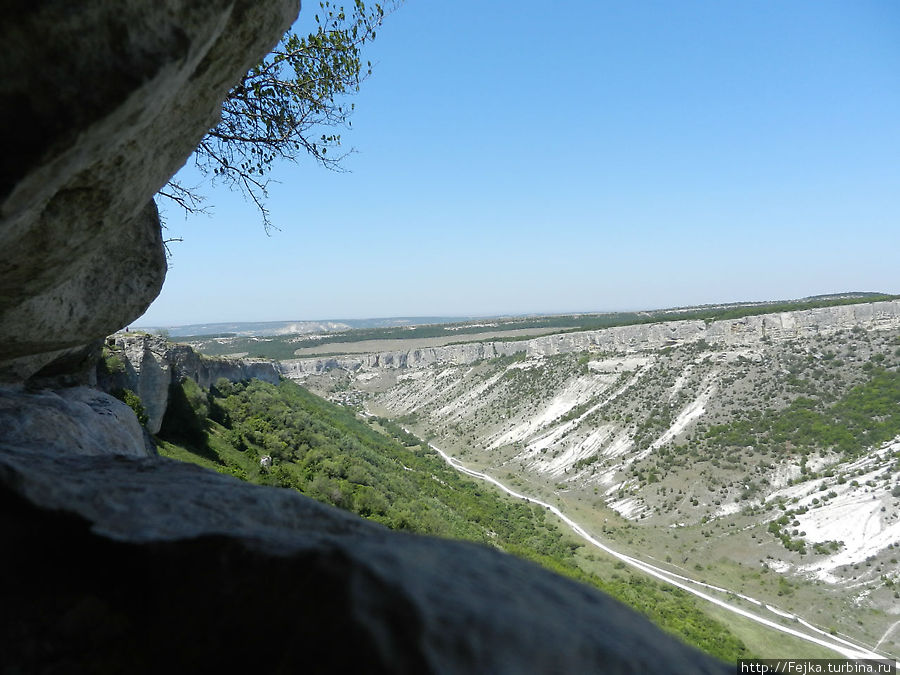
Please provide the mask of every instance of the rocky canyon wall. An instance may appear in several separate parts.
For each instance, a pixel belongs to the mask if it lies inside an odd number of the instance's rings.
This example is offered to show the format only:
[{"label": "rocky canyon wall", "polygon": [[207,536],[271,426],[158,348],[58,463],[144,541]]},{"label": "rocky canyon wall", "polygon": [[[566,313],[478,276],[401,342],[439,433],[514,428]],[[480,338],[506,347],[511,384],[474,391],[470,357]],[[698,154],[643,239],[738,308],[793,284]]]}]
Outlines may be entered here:
[{"label": "rocky canyon wall", "polygon": [[[0,24],[0,124],[10,138],[0,157],[0,486],[0,598],[0,673],[302,672],[439,673],[606,672],[726,673],[731,669],[676,641],[632,611],[593,590],[486,547],[399,534],[284,489],[256,487],[207,470],[155,456],[143,441],[143,431],[128,406],[86,385],[102,339],[142,314],[160,289],[166,267],[159,219],[152,197],[181,166],[216,119],[221,101],[233,85],[270,50],[297,15],[298,0],[119,1],[41,2],[10,0]],[[157,391],[177,371],[207,383],[233,366],[215,366],[180,351],[159,358],[150,343],[134,344],[137,386]],[[235,365],[234,376],[261,374]]]},{"label": "rocky canyon wall", "polygon": [[319,358],[292,359],[280,362],[285,377],[299,378],[333,369],[355,370],[366,369],[420,368],[438,364],[461,365],[487,359],[522,353],[528,356],[543,356],[589,350],[618,352],[660,348],[704,340],[710,344],[740,346],[751,346],[763,340],[785,340],[832,333],[857,327],[871,329],[900,327],[900,301],[891,301],[810,309],[806,310],[768,314],[710,322],[699,320],[674,321],[616,327],[606,329],[541,336],[527,340],[503,342],[497,341],[479,342],[397,351]]},{"label": "rocky canyon wall", "polygon": [[168,404],[171,385],[184,378],[190,378],[207,389],[221,377],[233,382],[251,379],[257,379],[275,384],[280,380],[280,372],[275,362],[264,360],[218,358],[202,356],[186,345],[171,343],[159,337],[142,333],[118,333],[106,340],[113,368],[106,365],[98,369],[98,386],[108,392],[124,389],[133,390],[140,398],[148,419],[146,426],[151,435],[158,433]]}]

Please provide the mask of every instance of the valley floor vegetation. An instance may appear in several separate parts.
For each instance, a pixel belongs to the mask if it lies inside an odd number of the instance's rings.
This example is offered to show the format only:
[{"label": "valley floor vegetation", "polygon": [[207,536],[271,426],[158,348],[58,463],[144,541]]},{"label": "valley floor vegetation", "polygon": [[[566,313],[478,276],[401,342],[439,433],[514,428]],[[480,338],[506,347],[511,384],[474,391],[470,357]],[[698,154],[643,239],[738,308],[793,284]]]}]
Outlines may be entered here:
[{"label": "valley floor vegetation", "polygon": [[543,508],[512,499],[464,477],[445,464],[427,444],[384,418],[360,419],[352,410],[331,403],[286,380],[276,386],[258,381],[234,383],[221,379],[207,392],[189,378],[172,387],[170,402],[158,438],[161,455],[198,464],[259,484],[289,488],[398,530],[479,542],[532,561],[601,590],[638,610],[669,632],[712,655],[728,661],[750,656],[747,647],[721,623],[705,614],[689,594],[624,570],[606,579],[585,571],[576,564],[576,551],[582,544],[564,533]]},{"label": "valley floor vegetation", "polygon": [[[900,329],[886,322],[875,328],[852,326],[737,345],[698,341],[653,348],[636,344],[622,351],[594,350],[547,355],[515,355],[459,365],[446,363],[403,371],[368,369],[358,373],[336,370],[306,378],[304,384],[315,391],[400,422],[473,468],[504,480],[511,487],[555,504],[625,553],[658,561],[674,572],[742,593],[809,620],[822,629],[896,655],[900,502]],[[742,636],[755,652],[766,650]]]}]

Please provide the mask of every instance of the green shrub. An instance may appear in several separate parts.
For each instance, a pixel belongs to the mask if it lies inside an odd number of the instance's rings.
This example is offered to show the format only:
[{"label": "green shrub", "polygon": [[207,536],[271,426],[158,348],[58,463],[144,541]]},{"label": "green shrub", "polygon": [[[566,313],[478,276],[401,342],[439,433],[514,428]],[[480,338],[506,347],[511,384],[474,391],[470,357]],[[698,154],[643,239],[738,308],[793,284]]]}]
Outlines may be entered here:
[{"label": "green shrub", "polygon": [[143,427],[148,423],[148,418],[139,396],[133,391],[129,389],[119,389],[112,392],[112,395],[122,401],[132,409],[137,417],[139,422]]},{"label": "green shrub", "polygon": [[98,364],[98,369],[103,373],[110,375],[124,373],[126,372],[126,366],[124,361],[117,353],[108,347],[104,346],[102,351],[101,358]]}]

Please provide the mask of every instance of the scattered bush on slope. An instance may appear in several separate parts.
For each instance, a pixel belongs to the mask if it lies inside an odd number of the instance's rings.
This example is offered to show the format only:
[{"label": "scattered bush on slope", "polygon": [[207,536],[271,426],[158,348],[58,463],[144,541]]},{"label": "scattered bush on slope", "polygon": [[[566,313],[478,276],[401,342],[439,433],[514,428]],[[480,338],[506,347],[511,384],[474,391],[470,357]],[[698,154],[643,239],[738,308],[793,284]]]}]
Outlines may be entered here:
[{"label": "scattered bush on slope", "polygon": [[[721,624],[705,615],[687,593],[637,576],[602,579],[577,567],[573,551],[582,545],[566,536],[542,507],[507,498],[490,487],[468,479],[446,465],[428,446],[390,421],[372,417],[367,424],[351,410],[328,402],[287,380],[276,386],[255,380],[243,383],[218,382],[200,402],[196,383],[186,380],[172,396],[178,406],[164,429],[170,442],[161,442],[161,454],[207,466],[256,483],[287,487],[399,530],[479,542],[533,561],[554,571],[600,589],[640,611],[669,632],[719,658],[729,660],[749,656],[744,645]],[[205,414],[203,438],[196,433],[196,423]],[[186,432],[177,433],[175,427],[179,420],[186,424]],[[261,467],[260,459],[271,457],[271,467]]]}]

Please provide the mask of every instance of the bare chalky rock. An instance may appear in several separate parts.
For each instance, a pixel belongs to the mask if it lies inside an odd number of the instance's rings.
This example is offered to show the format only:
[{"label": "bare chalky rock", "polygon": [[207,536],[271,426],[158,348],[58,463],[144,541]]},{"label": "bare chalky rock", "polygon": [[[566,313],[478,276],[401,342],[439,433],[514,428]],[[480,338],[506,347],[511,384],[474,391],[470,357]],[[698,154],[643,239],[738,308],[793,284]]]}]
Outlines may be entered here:
[{"label": "bare chalky rock", "polygon": [[459,365],[521,353],[530,357],[587,351],[634,351],[663,348],[703,340],[711,344],[752,346],[763,340],[788,340],[822,334],[826,335],[858,326],[867,329],[900,328],[900,300],[819,308],[716,321],[688,320],[623,326],[597,330],[542,336],[520,341],[485,341],[399,351],[287,360],[280,362],[284,376],[300,379],[311,374],[320,374],[329,370],[425,368],[436,364]]}]

